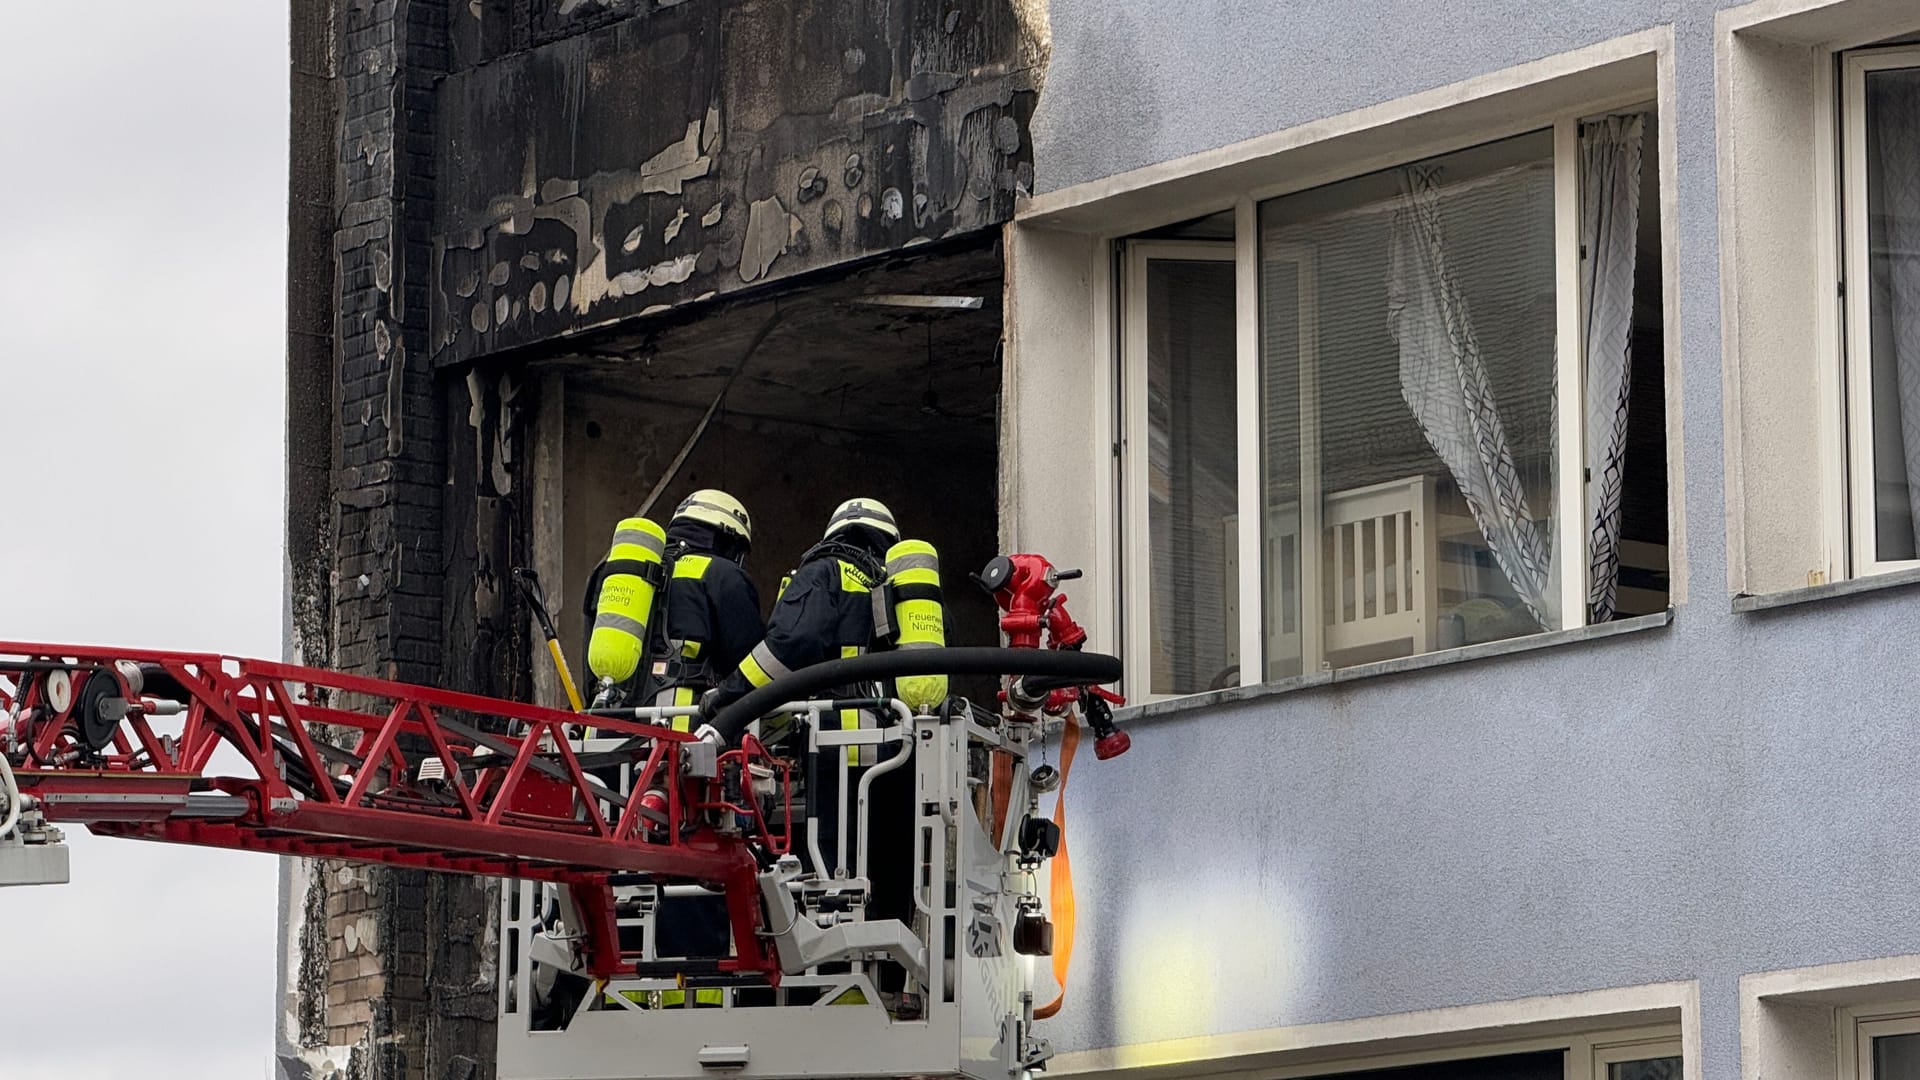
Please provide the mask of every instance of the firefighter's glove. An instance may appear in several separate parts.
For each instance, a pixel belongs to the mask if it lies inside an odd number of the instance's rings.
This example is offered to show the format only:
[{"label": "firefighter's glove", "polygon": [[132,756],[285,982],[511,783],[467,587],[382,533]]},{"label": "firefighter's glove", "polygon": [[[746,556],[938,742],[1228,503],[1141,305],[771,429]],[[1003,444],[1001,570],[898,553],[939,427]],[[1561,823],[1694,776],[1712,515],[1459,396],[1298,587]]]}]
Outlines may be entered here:
[{"label": "firefighter's glove", "polygon": [[699,717],[704,721],[711,722],[721,709],[720,692],[718,688],[713,688],[703,693],[698,702]]}]

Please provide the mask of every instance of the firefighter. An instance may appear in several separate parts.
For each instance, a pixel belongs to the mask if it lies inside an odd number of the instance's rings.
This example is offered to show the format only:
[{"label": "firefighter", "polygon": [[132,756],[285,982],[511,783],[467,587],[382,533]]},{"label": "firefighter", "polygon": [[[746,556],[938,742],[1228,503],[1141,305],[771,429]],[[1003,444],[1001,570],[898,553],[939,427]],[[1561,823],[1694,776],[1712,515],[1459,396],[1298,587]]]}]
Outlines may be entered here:
[{"label": "firefighter", "polygon": [[[649,690],[656,706],[693,706],[728,673],[734,671],[765,633],[758,592],[742,566],[751,546],[751,521],[743,505],[724,491],[703,488],[681,501],[666,529],[669,570],[661,646],[650,663]],[[673,726],[689,731],[689,717],[678,717]]]},{"label": "firefighter", "polygon": [[873,644],[874,628],[871,592],[885,577],[884,555],[901,537],[888,507],[873,498],[855,498],[842,503],[829,518],[822,540],[804,554],[798,567],[784,584],[768,622],[765,638],[754,646],[717,688],[700,699],[702,716],[709,721],[723,707],[781,676],[827,660],[861,655]]},{"label": "firefighter", "polygon": [[[642,667],[628,663],[618,669],[633,673],[599,695],[595,705],[641,704],[691,706],[725,674],[735,669],[764,633],[758,594],[743,565],[752,543],[751,519],[742,503],[724,491],[705,489],[692,493],[678,505],[659,543],[663,587],[659,601],[646,594],[651,610],[636,614],[649,640]],[[588,588],[586,615],[595,632],[607,632],[599,626],[602,585],[608,564],[603,564]],[[689,728],[689,717],[678,717],[672,725],[683,731]],[[603,675],[590,661],[590,671]],[[635,625],[631,618],[620,625]]]},{"label": "firefighter", "polygon": [[[751,520],[743,504],[722,490],[704,489],[693,492],[679,504],[666,529],[668,570],[663,628],[649,664],[648,689],[656,706],[690,706],[735,668],[764,634],[758,593],[742,565],[752,545]],[[729,928],[724,898],[716,897],[664,898],[659,904],[656,949],[659,956],[725,957],[729,950]],[[721,1006],[722,991],[701,988],[693,993],[695,1007]],[[660,1004],[671,1009],[686,1003],[683,991],[663,991]],[[675,729],[689,730],[691,717],[679,716],[671,720]]]},{"label": "firefighter", "polygon": [[[729,672],[733,671],[765,634],[758,594],[742,565],[752,545],[751,519],[741,502],[722,490],[704,489],[693,492],[678,505],[664,532],[662,598],[656,601],[643,670],[615,691],[620,700],[659,706],[693,706]],[[718,958],[729,954],[729,929],[724,899],[717,897],[676,897],[661,900],[657,912],[656,954],[662,957]],[[720,1006],[721,990],[699,989],[694,994],[695,1006]],[[661,1007],[685,1005],[686,993],[676,990],[659,995]],[[689,731],[692,717],[681,715],[669,721],[677,730]]]},{"label": "firefighter", "polygon": [[[766,636],[716,690],[702,697],[702,715],[709,721],[722,707],[790,672],[825,661],[855,656],[895,642],[876,640],[873,595],[887,578],[888,553],[902,541],[893,515],[883,503],[871,498],[853,498],[839,505],[829,517],[822,540],[807,551],[782,590],[769,618]],[[874,811],[870,823],[871,918],[909,918],[912,771],[904,770],[881,776],[872,791]],[[830,864],[852,864],[851,852],[838,851],[841,791],[839,761],[824,753],[817,758],[815,776],[819,785],[815,800],[823,855]],[[856,788],[864,768],[877,763],[875,747],[846,748],[849,790]],[[877,725],[874,712],[848,709],[823,721],[844,730]],[[844,699],[891,695],[891,689],[867,685],[835,687],[827,696]],[[824,876],[833,873],[831,865],[813,869]]]}]

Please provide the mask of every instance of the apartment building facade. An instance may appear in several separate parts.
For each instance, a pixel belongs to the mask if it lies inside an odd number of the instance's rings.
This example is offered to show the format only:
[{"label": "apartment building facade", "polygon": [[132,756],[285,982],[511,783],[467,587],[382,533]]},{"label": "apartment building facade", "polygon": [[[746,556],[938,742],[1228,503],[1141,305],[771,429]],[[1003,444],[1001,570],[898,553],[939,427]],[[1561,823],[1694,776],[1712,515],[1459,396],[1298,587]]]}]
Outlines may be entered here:
[{"label": "apartment building facade", "polygon": [[[1065,1009],[1046,1025],[1057,1076],[1714,1079],[1905,1080],[1920,1054],[1920,958],[1905,670],[1920,557],[1910,472],[1920,461],[1920,107],[1920,7],[1877,0],[1171,3],[411,2],[295,3],[296,114],[293,217],[289,525],[295,650],[311,662],[556,701],[504,572],[530,564],[570,606],[609,529],[698,434],[664,496],[716,483],[757,507],[762,533],[796,553],[851,478],[933,533],[952,570],[953,640],[988,641],[993,613],[959,576],[999,549],[1035,550],[1088,573],[1070,589],[1097,642],[1127,660],[1133,753],[1073,771],[1070,833],[1079,915]],[[289,870],[282,1066],[287,1075],[486,1076],[495,954],[489,893],[438,879],[305,866]],[[945,296],[948,307],[888,306],[899,295]]]},{"label": "apartment building facade", "polygon": [[1128,658],[1136,753],[1077,775],[1071,801],[1080,922],[1056,1074],[1284,1077],[1388,1070],[1399,1076],[1881,1077],[1909,1076],[1917,974],[1904,765],[1915,745],[1905,678],[1915,579],[1899,395],[1911,313],[1916,8],[1878,3],[1113,4],[1053,3],[1052,52],[1034,124],[1037,189],[1008,230],[1008,381],[1015,404],[1002,458],[1051,464],[1007,476],[1014,543],[1092,566],[1099,632]]}]

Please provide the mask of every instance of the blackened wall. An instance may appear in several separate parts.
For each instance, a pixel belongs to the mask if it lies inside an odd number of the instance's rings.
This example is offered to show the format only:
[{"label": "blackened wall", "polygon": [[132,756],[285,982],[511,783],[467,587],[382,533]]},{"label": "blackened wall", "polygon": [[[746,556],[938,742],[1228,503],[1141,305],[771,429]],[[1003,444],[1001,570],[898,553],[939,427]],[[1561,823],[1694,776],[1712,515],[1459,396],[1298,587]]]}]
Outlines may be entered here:
[{"label": "blackened wall", "polygon": [[[294,96],[289,269],[289,566],[292,655],[351,672],[493,693],[511,693],[525,666],[500,602],[496,568],[511,557],[500,501],[511,484],[512,409],[498,379],[440,378],[432,368],[430,342],[434,87],[447,70],[447,0],[294,0]],[[489,884],[416,872],[318,863],[289,872],[287,994],[279,1043],[282,1075],[402,1080],[490,1074],[494,983]]]},{"label": "blackened wall", "polygon": [[[1033,175],[1026,131],[1046,38],[1038,0],[292,0],[294,102],[289,262],[289,655],[353,672],[519,698],[528,694],[527,615],[505,586],[510,567],[527,562],[524,474],[535,381],[502,352],[703,297],[763,288],[803,272],[1002,224]],[[491,1077],[496,943],[492,886],[467,879],[316,863],[288,869],[280,1068],[283,1076],[413,1080]]]},{"label": "blackened wall", "polygon": [[1035,98],[1036,31],[1017,0],[877,0],[832,4],[801,0],[693,0],[676,4],[560,2],[454,7],[452,74],[440,84],[433,345],[441,362],[456,362],[670,305],[996,224],[1010,217],[1014,194],[1031,185],[1032,161],[1026,133]]}]

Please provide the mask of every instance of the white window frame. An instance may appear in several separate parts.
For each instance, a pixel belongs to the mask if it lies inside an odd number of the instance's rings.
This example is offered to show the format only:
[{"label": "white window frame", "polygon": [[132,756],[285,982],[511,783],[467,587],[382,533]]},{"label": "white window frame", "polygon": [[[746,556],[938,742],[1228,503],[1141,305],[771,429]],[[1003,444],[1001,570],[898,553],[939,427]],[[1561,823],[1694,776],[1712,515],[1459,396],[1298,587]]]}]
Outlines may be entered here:
[{"label": "white window frame", "polygon": [[1846,398],[1845,435],[1848,504],[1846,515],[1852,576],[1860,577],[1920,568],[1920,560],[1880,560],[1875,551],[1876,509],[1874,482],[1871,359],[1871,287],[1867,235],[1866,126],[1864,94],[1866,74],[1874,71],[1920,67],[1920,47],[1895,47],[1842,53],[1840,59],[1839,115],[1840,149],[1837,217],[1843,282],[1859,286],[1846,288],[1839,300],[1844,338],[1841,344],[1841,376]]},{"label": "white window frame", "polygon": [[[1140,672],[1139,687],[1129,687],[1130,696],[1144,700],[1151,685],[1153,604],[1151,569],[1154,553],[1146,542],[1151,504],[1148,486],[1149,457],[1146,281],[1150,261],[1236,262],[1235,241],[1218,240],[1138,240],[1123,241],[1121,256],[1121,394],[1123,450],[1121,461],[1123,513],[1130,525],[1122,534],[1133,541],[1122,545],[1124,595],[1132,601],[1123,609],[1138,616],[1128,619],[1124,658],[1127,671]],[[1240,606],[1242,675],[1245,680],[1246,566],[1242,540],[1240,596],[1228,601]],[[1236,273],[1236,340],[1245,333],[1240,280]],[[1244,457],[1247,444],[1243,434],[1237,441],[1236,452]]]},{"label": "white window frame", "polygon": [[1837,1044],[1838,1080],[1873,1080],[1872,1053],[1871,1043],[1874,1038],[1891,1035],[1920,1034],[1920,1002],[1900,1002],[1842,1009],[1838,1011],[1839,1025]]},{"label": "white window frame", "polygon": [[[1311,183],[1252,191],[1233,202],[1236,226],[1233,242],[1116,239],[1120,282],[1112,301],[1119,306],[1114,369],[1118,372],[1118,545],[1122,652],[1129,672],[1151,672],[1151,595],[1147,544],[1146,450],[1144,258],[1218,257],[1162,254],[1184,250],[1229,251],[1236,266],[1236,387],[1240,520],[1264,523],[1260,406],[1258,205],[1261,201],[1380,170],[1382,164],[1370,164],[1342,177],[1312,179]],[[1580,251],[1579,125],[1584,119],[1626,109],[1655,107],[1651,95],[1644,93],[1542,118],[1536,122],[1410,153],[1405,164],[1513,136],[1552,129],[1554,142],[1557,438],[1561,450],[1557,470],[1553,548],[1562,612],[1561,631],[1587,625],[1589,486],[1585,477],[1584,334],[1579,293]],[[1239,686],[1248,688],[1266,682],[1264,529],[1239,529]],[[1128,698],[1137,703],[1184,696],[1152,693],[1149,675],[1127,678]],[[1302,633],[1319,634],[1317,614],[1302,612]],[[1225,209],[1216,204],[1170,220],[1187,220]],[[1308,673],[1326,667],[1316,651],[1306,653]]]},{"label": "white window frame", "polygon": [[[1318,449],[1321,433],[1318,387],[1319,371],[1317,253],[1304,245],[1286,244],[1268,252],[1269,260],[1293,264],[1300,284],[1297,381],[1300,424],[1299,566],[1301,586],[1318,579],[1305,569],[1321,565],[1322,517],[1324,510]],[[1266,522],[1261,519],[1262,530],[1250,530],[1242,539],[1242,563],[1260,567],[1260,604],[1252,609],[1253,637],[1258,638],[1256,674],[1270,668],[1272,660],[1264,654],[1270,637],[1264,617],[1274,589],[1266,579]],[[1324,623],[1303,593],[1301,610],[1297,613],[1303,674],[1324,668]],[[1247,331],[1254,337],[1242,357],[1243,385],[1248,386],[1245,409],[1255,426],[1260,422],[1264,391],[1258,347],[1258,309]],[[1249,199],[1245,232],[1254,239],[1243,246],[1250,268],[1249,304],[1258,305],[1259,246],[1257,205]],[[1254,454],[1249,477],[1243,476],[1242,503],[1261,507],[1263,518],[1266,511],[1262,454]],[[1243,620],[1242,638],[1249,636]],[[1256,436],[1256,445],[1264,446],[1264,441]]]},{"label": "white window frame", "polygon": [[1590,1073],[1587,1080],[1610,1080],[1609,1069],[1610,1065],[1660,1058],[1684,1058],[1680,1037],[1676,1032],[1647,1038],[1631,1038],[1615,1041],[1612,1034],[1604,1035],[1592,1044],[1590,1054]]},{"label": "white window frame", "polygon": [[1327,1062],[1266,1068],[1250,1072],[1227,1072],[1211,1075],[1208,1080],[1307,1080],[1402,1067],[1557,1050],[1564,1051],[1563,1080],[1607,1080],[1607,1064],[1661,1057],[1683,1057],[1681,1032],[1676,1024],[1604,1030],[1554,1036],[1469,1044],[1445,1048],[1363,1056]]}]

